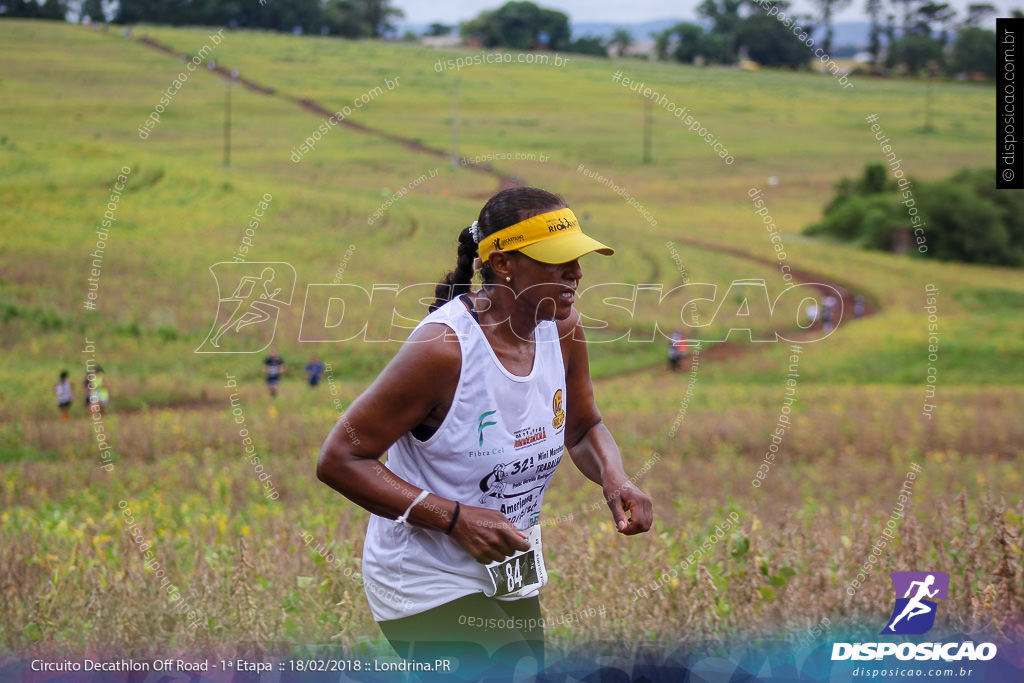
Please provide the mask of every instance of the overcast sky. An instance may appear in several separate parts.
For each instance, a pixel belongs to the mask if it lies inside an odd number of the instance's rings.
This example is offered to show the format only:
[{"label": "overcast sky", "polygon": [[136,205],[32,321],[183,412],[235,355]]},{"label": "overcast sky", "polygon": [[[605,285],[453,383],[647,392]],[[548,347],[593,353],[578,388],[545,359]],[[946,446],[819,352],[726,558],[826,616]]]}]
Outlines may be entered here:
[{"label": "overcast sky", "polygon": [[[566,0],[532,0],[538,5],[566,13],[572,22],[604,22],[629,24],[661,19],[690,19],[696,17],[696,8],[702,0],[683,0],[679,2],[668,2],[664,0]],[[494,9],[504,4],[505,0],[392,0],[392,5],[405,11],[404,22],[420,24],[435,22],[454,24],[473,17],[485,9]],[[865,0],[854,0],[848,8],[837,15],[837,21],[856,21],[867,20],[864,11]],[[1024,0],[996,0],[992,2],[1000,11],[998,16],[1009,16],[1011,8],[1024,9]],[[792,4],[795,11],[817,15],[817,10],[811,0],[795,0]],[[945,0],[958,11],[958,16],[964,16],[967,5],[980,0]]]}]

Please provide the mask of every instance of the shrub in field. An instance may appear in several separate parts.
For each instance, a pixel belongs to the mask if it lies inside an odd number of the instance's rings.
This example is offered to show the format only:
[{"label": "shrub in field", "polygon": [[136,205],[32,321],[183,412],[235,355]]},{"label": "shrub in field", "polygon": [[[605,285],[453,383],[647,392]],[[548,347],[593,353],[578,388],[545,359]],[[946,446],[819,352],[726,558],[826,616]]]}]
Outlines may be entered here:
[{"label": "shrub in field", "polygon": [[1005,266],[1024,266],[1024,202],[1019,193],[995,191],[995,173],[990,169],[960,171],[950,179],[926,184],[912,181],[900,185],[886,178],[883,164],[868,164],[861,179],[855,181],[845,178],[837,184],[835,196],[827,206],[822,221],[807,227],[804,234],[821,235],[858,243],[867,248],[887,251],[899,243],[898,233],[910,231],[913,226],[922,229],[927,237],[924,245],[911,251],[927,258]]}]

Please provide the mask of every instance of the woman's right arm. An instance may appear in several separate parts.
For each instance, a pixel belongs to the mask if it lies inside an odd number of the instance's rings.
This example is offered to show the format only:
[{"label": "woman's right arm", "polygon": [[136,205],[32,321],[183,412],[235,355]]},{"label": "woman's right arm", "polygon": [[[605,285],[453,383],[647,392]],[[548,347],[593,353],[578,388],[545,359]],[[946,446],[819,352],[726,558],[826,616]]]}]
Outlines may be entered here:
[{"label": "woman's right arm", "polygon": [[[449,409],[457,386],[462,362],[460,345],[448,327],[430,323],[415,332],[367,390],[355,399],[328,436],[321,450],[316,474],[321,481],[374,514],[393,519],[402,514],[422,490],[396,476],[380,462],[380,458],[397,439],[431,415]],[[500,560],[529,546],[524,537],[499,511],[461,504],[459,516],[451,536],[478,561],[484,563]],[[412,509],[408,523],[443,533],[450,527],[457,502],[431,494]]]}]

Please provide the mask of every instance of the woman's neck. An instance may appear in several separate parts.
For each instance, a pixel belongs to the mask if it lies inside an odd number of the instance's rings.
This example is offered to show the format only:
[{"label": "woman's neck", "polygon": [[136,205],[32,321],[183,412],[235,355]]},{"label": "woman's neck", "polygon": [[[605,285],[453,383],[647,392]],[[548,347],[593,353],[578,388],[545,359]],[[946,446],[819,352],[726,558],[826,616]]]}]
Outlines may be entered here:
[{"label": "woman's neck", "polygon": [[515,305],[516,301],[510,293],[496,294],[485,289],[477,291],[474,302],[481,326],[489,330],[504,343],[512,345],[532,344],[537,324],[535,313],[520,308]]}]

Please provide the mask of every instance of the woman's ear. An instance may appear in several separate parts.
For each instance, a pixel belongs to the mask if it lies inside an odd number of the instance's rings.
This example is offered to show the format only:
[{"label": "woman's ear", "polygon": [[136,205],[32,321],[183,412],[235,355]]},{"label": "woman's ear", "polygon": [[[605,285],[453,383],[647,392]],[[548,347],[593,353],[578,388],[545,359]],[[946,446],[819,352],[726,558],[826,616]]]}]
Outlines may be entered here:
[{"label": "woman's ear", "polygon": [[510,253],[492,251],[489,255],[489,263],[495,275],[496,279],[499,283],[505,282],[507,277],[512,276],[512,267],[513,259]]}]

